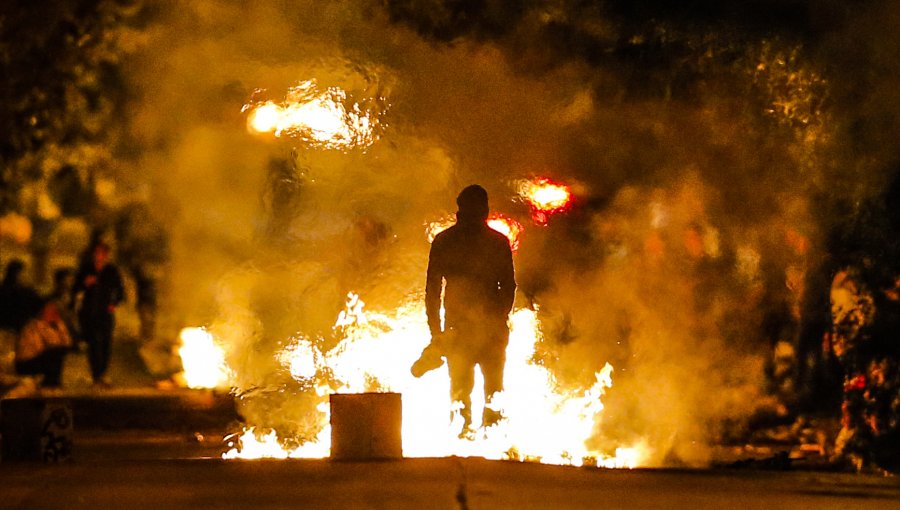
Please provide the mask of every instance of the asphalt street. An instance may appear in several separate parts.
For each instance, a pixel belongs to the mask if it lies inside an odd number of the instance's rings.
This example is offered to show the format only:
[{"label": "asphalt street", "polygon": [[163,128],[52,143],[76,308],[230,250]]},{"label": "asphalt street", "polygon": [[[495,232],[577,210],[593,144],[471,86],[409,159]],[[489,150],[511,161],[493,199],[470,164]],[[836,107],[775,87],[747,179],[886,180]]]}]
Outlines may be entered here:
[{"label": "asphalt street", "polygon": [[900,482],[897,477],[813,472],[779,472],[736,470],[613,470],[551,466],[467,458],[444,458],[370,462],[339,462],[327,460],[301,460],[225,461],[220,459],[73,461],[57,465],[29,464],[0,464],[0,508],[21,510],[66,509],[281,509],[286,508],[325,509],[371,508],[455,510],[502,509],[733,509],[900,510]]}]

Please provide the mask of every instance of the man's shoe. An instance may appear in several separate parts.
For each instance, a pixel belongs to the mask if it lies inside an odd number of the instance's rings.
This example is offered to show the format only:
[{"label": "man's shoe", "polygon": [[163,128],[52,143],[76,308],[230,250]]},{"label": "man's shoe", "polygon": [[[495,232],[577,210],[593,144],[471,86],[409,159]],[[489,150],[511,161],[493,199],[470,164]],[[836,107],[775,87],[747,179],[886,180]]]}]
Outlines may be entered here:
[{"label": "man's shoe", "polygon": [[483,415],[482,426],[486,428],[496,424],[504,418],[500,411],[498,411],[485,407],[483,411]]},{"label": "man's shoe", "polygon": [[476,436],[476,432],[469,424],[463,427],[458,435],[459,439],[467,440],[470,441],[474,441]]}]

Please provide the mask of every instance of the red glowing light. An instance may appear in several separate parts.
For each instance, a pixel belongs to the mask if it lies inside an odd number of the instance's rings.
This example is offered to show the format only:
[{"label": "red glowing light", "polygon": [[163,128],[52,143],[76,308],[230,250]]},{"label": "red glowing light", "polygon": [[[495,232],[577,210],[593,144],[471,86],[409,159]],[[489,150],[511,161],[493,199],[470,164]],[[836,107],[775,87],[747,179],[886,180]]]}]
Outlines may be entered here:
[{"label": "red glowing light", "polygon": [[565,211],[570,208],[572,201],[572,194],[570,188],[566,185],[555,182],[547,178],[536,178],[531,180],[524,180],[519,183],[518,195],[530,205],[532,220],[539,224],[546,224],[551,215]]},{"label": "red glowing light", "polygon": [[859,375],[845,382],[844,387],[844,391],[847,392],[857,390],[863,390],[866,386],[866,377],[863,375]]}]

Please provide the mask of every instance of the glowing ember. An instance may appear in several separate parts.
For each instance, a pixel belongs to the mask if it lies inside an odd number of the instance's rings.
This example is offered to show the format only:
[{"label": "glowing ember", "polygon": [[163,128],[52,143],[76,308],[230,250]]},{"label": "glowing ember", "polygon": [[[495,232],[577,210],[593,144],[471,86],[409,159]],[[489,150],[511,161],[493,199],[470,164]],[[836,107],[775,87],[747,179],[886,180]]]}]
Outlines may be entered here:
[{"label": "glowing ember", "polygon": [[[509,217],[499,213],[492,213],[489,217],[487,221],[488,226],[494,230],[506,236],[509,240],[512,251],[516,252],[519,246],[519,238],[524,229],[521,223]],[[433,241],[436,235],[455,224],[455,216],[448,216],[439,220],[430,223],[426,225],[426,233],[429,243]]]},{"label": "glowing ember", "polygon": [[571,192],[568,186],[556,183],[546,178],[539,178],[531,180],[523,180],[518,183],[518,195],[529,204],[533,220],[540,224],[546,224],[551,215],[564,211],[569,208],[572,198]]},{"label": "glowing ember", "polygon": [[[449,379],[445,366],[416,379],[408,369],[429,340],[422,303],[403,306],[392,314],[364,313],[358,296],[351,294],[347,304],[346,315],[365,316],[365,320],[358,319],[346,326],[344,339],[333,349],[323,352],[306,340],[298,337],[278,355],[283,365],[291,367],[292,375],[309,379],[319,369],[327,369],[331,376],[327,385],[321,384],[313,389],[320,399],[319,409],[324,415],[319,433],[296,449],[284,449],[274,432],[248,428],[235,440],[229,442],[230,449],[222,458],[320,458],[330,455],[330,440],[327,395],[334,392],[351,393],[378,390],[402,393],[403,410],[402,439],[404,457],[462,456],[537,461],[545,463],[580,465],[585,462],[606,467],[634,467],[642,461],[644,451],[639,447],[618,449],[614,458],[589,450],[585,445],[603,408],[601,397],[611,385],[612,366],[608,364],[597,374],[594,385],[586,389],[567,391],[560,389],[551,373],[545,368],[532,362],[535,345],[542,338],[535,313],[530,310],[518,310],[511,317],[512,324],[505,376],[506,391],[496,396],[494,402],[506,418],[499,423],[481,431],[473,441],[457,437],[462,419],[448,420],[448,411],[452,409],[449,393]],[[476,427],[484,400],[476,391],[472,401]],[[475,387],[480,388],[482,383],[476,379]],[[304,367],[295,373],[294,366]]]},{"label": "glowing ember", "polygon": [[178,351],[182,361],[184,378],[189,388],[220,388],[227,387],[228,375],[228,369],[224,360],[224,354],[220,346],[216,344],[212,335],[202,328],[189,327],[181,330],[179,337],[181,344]]},{"label": "glowing ember", "polygon": [[378,122],[374,117],[363,111],[357,103],[348,105],[347,93],[338,87],[331,87],[323,91],[319,90],[315,80],[308,80],[290,88],[284,101],[280,103],[269,101],[256,101],[244,105],[242,111],[249,112],[247,120],[250,131],[261,133],[273,133],[277,138],[285,135],[298,138],[315,147],[334,149],[346,149],[356,147],[367,147],[374,143],[377,138],[376,129]]}]

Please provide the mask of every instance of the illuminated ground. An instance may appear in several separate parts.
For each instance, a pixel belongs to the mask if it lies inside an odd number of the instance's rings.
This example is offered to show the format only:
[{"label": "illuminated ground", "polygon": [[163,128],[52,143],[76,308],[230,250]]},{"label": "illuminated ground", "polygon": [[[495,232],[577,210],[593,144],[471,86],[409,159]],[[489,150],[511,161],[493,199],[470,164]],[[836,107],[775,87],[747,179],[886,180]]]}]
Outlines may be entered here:
[{"label": "illuminated ground", "polygon": [[102,393],[69,393],[83,426],[76,426],[72,458],[65,464],[0,463],[0,509],[113,508],[143,509],[292,508],[357,508],[473,509],[667,508],[717,509],[740,506],[741,510],[783,508],[896,509],[900,496],[899,478],[799,470],[769,471],[758,469],[680,470],[615,470],[547,466],[538,464],[453,458],[356,463],[321,460],[255,461],[223,461],[218,458],[224,449],[222,435],[233,430],[232,415],[224,396],[204,391],[120,389]]},{"label": "illuminated ground", "polygon": [[[900,496],[899,479],[803,470],[807,465],[795,461],[792,471],[763,471],[764,463],[749,464],[750,469],[612,471],[593,468],[573,468],[471,459],[406,459],[394,462],[351,463],[322,460],[263,461],[223,461],[218,458],[227,449],[222,436],[240,430],[231,397],[223,392],[131,386],[98,392],[74,383],[59,397],[71,400],[75,416],[74,444],[71,461],[58,465],[0,462],[0,509],[99,508],[157,509],[234,508],[361,508],[471,509],[668,508],[717,509],[740,505],[741,509],[810,508],[822,509],[895,508]],[[756,445],[753,450],[722,447],[715,456],[721,464],[751,457],[766,459],[784,447]]]},{"label": "illuminated ground", "polygon": [[151,509],[288,508],[505,509],[568,509],[589,508],[622,509],[666,508],[719,509],[738,506],[742,509],[896,509],[900,496],[898,479],[861,475],[797,472],[636,470],[626,471],[561,467],[470,459],[441,459],[409,459],[391,462],[351,463],[324,461],[243,461],[197,460],[72,462],[65,465],[0,465],[0,507],[7,509],[108,508]]}]

